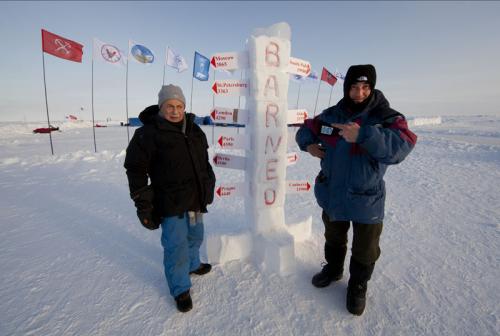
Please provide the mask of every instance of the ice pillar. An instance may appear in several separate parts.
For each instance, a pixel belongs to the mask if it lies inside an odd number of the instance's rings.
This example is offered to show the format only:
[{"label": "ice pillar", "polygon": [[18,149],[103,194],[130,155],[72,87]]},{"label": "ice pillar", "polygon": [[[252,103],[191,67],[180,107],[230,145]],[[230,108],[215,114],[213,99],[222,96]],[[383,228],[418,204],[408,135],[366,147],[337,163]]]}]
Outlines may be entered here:
[{"label": "ice pillar", "polygon": [[254,251],[259,261],[265,269],[282,273],[288,273],[294,264],[294,244],[293,237],[286,232],[284,207],[285,199],[285,192],[287,140],[287,104],[288,82],[289,76],[287,72],[291,49],[289,24],[279,23],[266,29],[256,29],[248,41],[249,68],[248,75],[250,86],[250,94],[247,98],[247,108],[249,112],[249,122],[247,126],[247,131],[250,146],[247,155],[246,179],[249,186],[250,196],[245,203],[247,219],[254,234]]}]

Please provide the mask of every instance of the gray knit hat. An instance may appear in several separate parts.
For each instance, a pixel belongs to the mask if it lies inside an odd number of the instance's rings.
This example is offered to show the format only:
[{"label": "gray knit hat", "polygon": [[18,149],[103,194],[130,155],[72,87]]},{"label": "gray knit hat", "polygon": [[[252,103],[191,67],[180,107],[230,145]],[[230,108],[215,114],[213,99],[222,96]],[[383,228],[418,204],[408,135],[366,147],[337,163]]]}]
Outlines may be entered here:
[{"label": "gray knit hat", "polygon": [[167,100],[172,99],[176,99],[180,101],[185,105],[186,105],[186,103],[184,95],[181,88],[177,86],[170,84],[168,85],[164,85],[161,89],[158,94],[158,105],[161,109],[161,105]]}]

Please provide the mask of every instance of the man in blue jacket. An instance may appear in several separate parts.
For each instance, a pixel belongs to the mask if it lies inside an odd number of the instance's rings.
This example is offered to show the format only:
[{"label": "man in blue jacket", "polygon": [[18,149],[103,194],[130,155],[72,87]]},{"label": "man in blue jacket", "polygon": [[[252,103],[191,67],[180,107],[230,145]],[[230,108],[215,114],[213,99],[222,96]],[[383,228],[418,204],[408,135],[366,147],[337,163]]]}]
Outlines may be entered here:
[{"label": "man in blue jacket", "polygon": [[347,249],[347,234],[352,221],[353,233],[352,252],[349,269],[350,275],[347,292],[346,305],[349,312],[359,316],[365,311],[367,283],[370,279],[376,262],[380,255],[379,241],[383,225],[385,194],[384,175],[388,165],[400,163],[412,150],[416,142],[417,136],[409,130],[404,116],[391,108],[381,91],[375,89],[376,71],[372,65],[354,65],[349,68],[344,81],[344,97],[336,105],[329,108],[313,119],[306,120],[297,133],[296,140],[301,150],[321,159],[321,170],[316,178],[314,190],[318,204],[323,209],[322,217],[325,227],[325,242],[324,251],[327,264],[312,279],[312,284],[317,287],[326,287],[332,282],[342,278],[344,262]]}]

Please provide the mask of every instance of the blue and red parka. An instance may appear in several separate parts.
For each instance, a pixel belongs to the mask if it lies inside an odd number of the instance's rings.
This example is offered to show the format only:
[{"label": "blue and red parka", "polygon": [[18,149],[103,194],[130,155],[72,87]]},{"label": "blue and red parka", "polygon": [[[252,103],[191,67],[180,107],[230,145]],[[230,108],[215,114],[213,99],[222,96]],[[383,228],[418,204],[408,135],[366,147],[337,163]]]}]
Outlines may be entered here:
[{"label": "blue and red parka", "polygon": [[[383,178],[388,165],[401,163],[411,151],[416,144],[417,136],[409,130],[404,115],[390,108],[389,103],[381,91],[375,89],[369,98],[369,102],[363,110],[354,114],[349,111],[345,99],[340,100],[337,104],[325,110],[313,119],[307,119],[296,134],[296,141],[302,151],[312,144],[320,144],[325,150],[325,157],[320,161],[321,169],[315,181],[314,192],[319,205],[327,214],[332,221],[352,221],[368,224],[381,223],[384,217],[385,193],[385,184]],[[360,125],[359,134],[355,143],[348,143],[338,133],[338,129],[331,127],[332,123],[345,123],[353,122]]]}]

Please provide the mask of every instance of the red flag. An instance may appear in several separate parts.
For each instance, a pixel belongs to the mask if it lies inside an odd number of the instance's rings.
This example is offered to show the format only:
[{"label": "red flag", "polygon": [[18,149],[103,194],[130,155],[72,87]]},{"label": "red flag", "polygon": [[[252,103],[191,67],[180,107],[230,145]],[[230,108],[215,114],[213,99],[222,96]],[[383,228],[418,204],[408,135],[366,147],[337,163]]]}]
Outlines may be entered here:
[{"label": "red flag", "polygon": [[326,82],[332,86],[337,82],[337,78],[332,74],[325,68],[323,67],[321,78],[321,80]]},{"label": "red flag", "polygon": [[57,57],[72,61],[82,63],[83,45],[73,41],[54,34],[42,29],[42,50],[47,53]]}]

